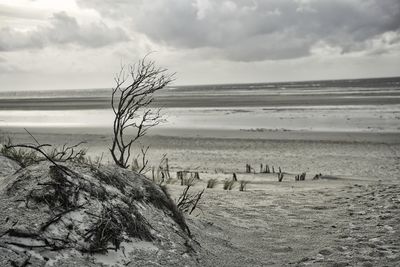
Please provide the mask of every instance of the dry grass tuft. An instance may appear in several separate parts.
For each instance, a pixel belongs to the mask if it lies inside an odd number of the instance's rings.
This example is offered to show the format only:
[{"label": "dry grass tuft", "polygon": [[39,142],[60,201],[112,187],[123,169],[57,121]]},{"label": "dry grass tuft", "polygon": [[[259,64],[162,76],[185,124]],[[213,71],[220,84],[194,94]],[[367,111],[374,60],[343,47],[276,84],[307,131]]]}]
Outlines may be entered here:
[{"label": "dry grass tuft", "polygon": [[232,190],[236,182],[232,179],[233,180],[226,179],[223,184],[223,189],[226,190]]},{"label": "dry grass tuft", "polygon": [[187,232],[190,237],[191,234],[182,212],[178,208],[174,201],[171,197],[166,187],[167,186],[163,186],[155,187],[154,184],[149,181],[144,185],[148,194],[146,197],[146,201],[154,205],[154,206],[167,212],[171,217],[180,227],[183,231]]},{"label": "dry grass tuft", "polygon": [[195,178],[191,176],[192,177],[184,177],[181,181],[181,185],[184,186],[192,186],[196,184],[197,180],[196,178],[195,180]]},{"label": "dry grass tuft", "polygon": [[217,179],[209,179],[207,182],[207,188],[214,188],[218,183]]},{"label": "dry grass tuft", "polygon": [[246,187],[249,182],[247,181],[242,180],[240,181],[239,182],[239,191],[245,191],[246,189]]},{"label": "dry grass tuft", "polygon": [[35,164],[39,162],[40,158],[36,151],[28,149],[11,147],[13,145],[12,141],[9,137],[6,142],[1,146],[0,153],[1,154],[6,157],[11,159],[19,163],[20,166],[24,168]]},{"label": "dry grass tuft", "polygon": [[85,239],[90,245],[87,252],[105,252],[109,249],[108,244],[110,243],[114,245],[115,249],[119,249],[121,242],[125,240],[123,236],[124,232],[129,236],[147,241],[152,241],[153,237],[149,229],[150,225],[144,217],[136,210],[135,206],[131,205],[126,207],[116,206],[103,206],[103,209],[98,219],[84,235]]}]

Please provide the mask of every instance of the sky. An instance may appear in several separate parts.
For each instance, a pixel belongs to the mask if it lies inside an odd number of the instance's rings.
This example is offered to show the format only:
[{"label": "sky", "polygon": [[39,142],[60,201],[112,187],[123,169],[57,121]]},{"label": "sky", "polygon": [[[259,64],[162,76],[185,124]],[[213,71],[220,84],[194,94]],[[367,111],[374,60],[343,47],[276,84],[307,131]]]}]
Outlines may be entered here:
[{"label": "sky", "polygon": [[151,52],[151,57],[158,65],[176,73],[175,85],[196,84],[240,83],[360,78],[400,76],[400,0],[150,0],[0,0],[0,91],[53,89],[104,88],[113,87],[115,74],[120,70],[121,65],[129,65]]}]

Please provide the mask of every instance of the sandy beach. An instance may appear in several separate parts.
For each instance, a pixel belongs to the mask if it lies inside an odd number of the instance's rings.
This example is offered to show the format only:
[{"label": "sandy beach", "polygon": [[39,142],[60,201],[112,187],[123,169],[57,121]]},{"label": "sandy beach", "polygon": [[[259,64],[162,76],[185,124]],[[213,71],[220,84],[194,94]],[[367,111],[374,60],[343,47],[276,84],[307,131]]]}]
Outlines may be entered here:
[{"label": "sandy beach", "polygon": [[[318,133],[302,135],[298,133],[273,132],[268,139],[264,132],[264,138],[245,137],[247,133],[238,131],[232,138],[147,135],[142,145],[151,144],[149,155],[152,164],[156,165],[163,154],[167,154],[173,179],[167,186],[174,198],[178,197],[183,189],[174,175],[177,170],[194,170],[200,172],[200,179],[191,190],[198,191],[205,188],[209,179],[215,179],[219,182],[214,189],[207,189],[199,205],[200,209],[188,217],[190,227],[194,233],[194,237],[202,246],[200,266],[397,266],[400,261],[400,232],[399,187],[400,168],[398,135]],[[107,149],[110,135],[64,134],[54,129],[52,134],[37,131],[33,134],[40,141],[55,144],[72,143],[87,139],[88,154],[93,157],[103,154],[105,163],[109,160]],[[258,173],[259,163],[267,164],[276,168],[281,167],[285,174],[283,182],[279,183],[275,174],[246,174],[244,168],[246,163],[252,164]],[[239,180],[249,181],[245,192],[239,192],[237,183],[231,191],[222,190],[223,181],[231,178],[234,171]],[[16,142],[30,142],[30,137],[21,132],[12,135]],[[306,181],[301,182],[295,181],[294,175],[307,171]],[[325,179],[311,180],[316,173],[322,173]],[[326,141],[317,136],[329,137]]]}]

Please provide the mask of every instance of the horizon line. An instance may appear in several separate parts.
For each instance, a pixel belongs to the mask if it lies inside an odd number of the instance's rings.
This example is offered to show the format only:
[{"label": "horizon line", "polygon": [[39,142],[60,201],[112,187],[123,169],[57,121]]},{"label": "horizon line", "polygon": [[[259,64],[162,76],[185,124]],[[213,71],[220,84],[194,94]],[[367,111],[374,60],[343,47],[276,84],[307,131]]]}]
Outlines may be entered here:
[{"label": "horizon line", "polygon": [[[399,76],[386,76],[376,77],[364,78],[366,77],[360,78],[347,78],[327,79],[323,79],[311,80],[307,79],[303,80],[284,81],[266,82],[249,82],[227,83],[204,83],[192,84],[170,85],[166,86],[166,88],[177,87],[189,87],[212,86],[235,85],[263,84],[272,84],[295,83],[319,82],[336,81],[360,80],[388,79],[393,79],[400,78],[400,74]],[[65,90],[63,91],[86,90],[101,90],[110,89],[113,87],[88,87],[86,88],[65,88],[43,89],[19,90],[9,90],[1,91],[0,89],[0,93],[18,92],[29,92],[52,91],[58,91]]]}]

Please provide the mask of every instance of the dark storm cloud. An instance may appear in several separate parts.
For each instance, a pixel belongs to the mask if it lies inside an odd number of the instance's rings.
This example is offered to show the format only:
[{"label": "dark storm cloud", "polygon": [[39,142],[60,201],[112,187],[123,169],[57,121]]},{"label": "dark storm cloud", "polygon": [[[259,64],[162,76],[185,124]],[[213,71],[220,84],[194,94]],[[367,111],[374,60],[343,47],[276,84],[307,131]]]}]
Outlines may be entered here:
[{"label": "dark storm cloud", "polygon": [[307,56],[313,46],[322,42],[327,45],[337,47],[344,53],[356,51],[362,51],[367,48],[369,40],[390,31],[400,36],[400,1],[396,0],[291,0],[236,0],[232,1],[212,0],[155,0],[151,1],[141,0],[123,0],[111,1],[89,0],[77,0],[81,6],[97,9],[101,14],[118,19],[129,19],[133,30],[143,33],[155,42],[177,48],[210,48],[218,50],[217,55],[231,60],[248,61],[271,59],[286,59]]},{"label": "dark storm cloud", "polygon": [[9,27],[4,27],[0,29],[0,51],[10,51],[34,48],[42,48],[49,45],[54,45],[75,44],[87,47],[99,47],[118,42],[125,41],[129,39],[125,32],[119,28],[111,28],[102,22],[89,24],[90,25],[80,25],[75,18],[70,16],[64,12],[54,13],[49,26],[42,26],[30,31],[19,31]]}]

